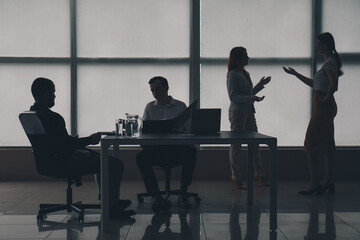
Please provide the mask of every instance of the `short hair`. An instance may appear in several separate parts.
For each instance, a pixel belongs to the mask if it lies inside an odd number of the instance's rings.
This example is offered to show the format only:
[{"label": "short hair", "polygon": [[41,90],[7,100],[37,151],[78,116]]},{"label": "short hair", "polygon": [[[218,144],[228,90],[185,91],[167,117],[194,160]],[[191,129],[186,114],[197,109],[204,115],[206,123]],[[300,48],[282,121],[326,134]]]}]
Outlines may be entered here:
[{"label": "short hair", "polygon": [[168,83],[167,79],[161,76],[156,76],[152,78],[151,78],[148,83],[151,84],[158,80],[160,81],[162,87],[167,88],[168,88]]},{"label": "short hair", "polygon": [[49,79],[41,77],[39,77],[34,80],[31,87],[31,91],[33,96],[35,100],[39,100],[43,97],[45,92],[48,91],[54,90],[55,88],[55,86],[53,82]]}]

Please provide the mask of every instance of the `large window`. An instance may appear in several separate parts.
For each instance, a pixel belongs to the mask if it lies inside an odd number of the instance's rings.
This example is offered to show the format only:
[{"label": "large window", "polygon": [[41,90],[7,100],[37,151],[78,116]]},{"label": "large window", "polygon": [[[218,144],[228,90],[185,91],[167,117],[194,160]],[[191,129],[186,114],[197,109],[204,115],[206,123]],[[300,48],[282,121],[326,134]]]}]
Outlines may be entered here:
[{"label": "large window", "polygon": [[360,89],[360,83],[359,79],[360,73],[360,28],[359,30],[360,17],[359,13],[360,9],[360,1],[356,0],[337,1],[335,0],[328,0],[323,1],[322,30],[325,32],[331,32],[334,36],[337,50],[343,55],[343,67],[344,75],[339,78],[339,91],[335,95],[338,107],[338,113],[335,119],[335,133],[337,145],[341,145],[352,146],[360,144],[360,128],[358,127],[360,120],[360,112],[356,106],[357,103],[360,102],[360,96],[357,90]]},{"label": "large window", "polygon": [[[189,98],[189,47],[190,5],[188,1],[178,0],[174,1],[162,0],[151,1],[145,0],[130,1],[126,0],[108,0],[104,1],[90,0],[79,0],[77,5],[78,55],[83,61],[78,66],[78,134],[88,134],[97,129],[110,130],[114,129],[114,118],[125,118],[125,113],[138,114],[142,116],[146,103],[153,100],[149,87],[148,82],[152,77],[160,75],[168,79],[170,88],[169,93],[187,103]],[[92,60],[90,64],[87,60]]]},{"label": "large window", "polygon": [[259,0],[251,1],[244,1],[232,0],[225,3],[217,0],[202,1],[201,14],[201,55],[202,59],[201,72],[201,107],[222,107],[222,130],[229,130],[228,109],[230,103],[226,88],[227,59],[232,48],[236,46],[242,46],[246,48],[250,59],[247,69],[250,73],[254,86],[264,76],[272,76],[272,81],[258,96],[266,96],[263,102],[255,103],[257,121],[260,132],[278,137],[278,144],[284,146],[294,146],[302,144],[308,120],[310,116],[310,107],[311,92],[309,88],[294,80],[282,70],[282,66],[290,65],[306,75],[311,75],[311,1],[290,1],[286,0],[276,1]]},{"label": "large window", "polygon": [[0,43],[0,57],[70,57],[70,11],[69,2],[62,0],[0,0],[0,30],[1,34]]},{"label": "large window", "polygon": [[28,109],[33,102],[30,90],[31,82],[39,76],[51,78],[56,84],[56,106],[52,109],[64,116],[69,132],[83,136],[96,131],[108,131],[114,129],[114,118],[125,118],[125,112],[142,115],[146,103],[153,100],[147,81],[153,76],[162,75],[169,80],[171,95],[189,104],[191,99],[199,96],[201,108],[222,108],[221,130],[229,130],[228,112],[229,102],[226,87],[227,58],[231,49],[237,45],[247,48],[250,59],[247,69],[251,75],[252,81],[256,84],[262,76],[272,76],[272,81],[258,96],[265,96],[264,101],[255,104],[259,132],[278,137],[279,146],[302,146],[306,129],[311,113],[311,89],[293,77],[284,73],[281,66],[290,66],[307,76],[312,76],[313,72],[322,62],[313,51],[314,37],[319,32],[330,31],[335,37],[337,48],[343,59],[345,75],[340,78],[339,90],[335,95],[338,105],[338,115],[335,120],[337,145],[346,146],[360,145],[360,128],[354,128],[360,121],[360,115],[353,106],[360,100],[356,91],[360,86],[357,78],[360,74],[360,35],[359,24],[360,0],[306,0],[302,1],[290,0],[170,0],[50,0],[1,0],[0,8],[0,89],[2,116],[0,146],[24,146],[29,144],[21,128],[17,117],[20,112]]},{"label": "large window", "polygon": [[78,129],[80,135],[89,134],[96,129],[100,129],[108,131],[114,129],[114,123],[116,118],[125,118],[125,113],[136,114],[142,116],[146,104],[150,101],[154,100],[147,81],[152,77],[160,74],[167,77],[169,82],[169,94],[179,99],[188,100],[188,83],[187,79],[189,74],[188,65],[180,65],[152,64],[148,65],[136,64],[109,64],[103,65],[91,64],[83,65],[81,64],[78,69],[79,73],[78,78],[78,96],[79,100],[78,105]]},{"label": "large window", "polygon": [[52,79],[56,85],[56,105],[53,110],[60,112],[64,118],[68,127],[70,127],[70,66],[69,62],[70,52],[70,6],[68,1],[60,0],[0,0],[0,7],[0,98],[1,120],[0,129],[1,133],[0,138],[0,146],[14,146],[29,145],[18,119],[19,113],[30,108],[34,101],[30,91],[32,82],[36,77],[46,77]]},{"label": "large window", "polygon": [[135,58],[142,58],[147,57],[156,58],[167,57],[165,58],[189,57],[189,37],[190,15],[190,5],[188,1],[180,0],[138,0],[134,1],[126,0],[77,0],[78,53],[78,57],[113,57],[124,58],[128,57]]}]

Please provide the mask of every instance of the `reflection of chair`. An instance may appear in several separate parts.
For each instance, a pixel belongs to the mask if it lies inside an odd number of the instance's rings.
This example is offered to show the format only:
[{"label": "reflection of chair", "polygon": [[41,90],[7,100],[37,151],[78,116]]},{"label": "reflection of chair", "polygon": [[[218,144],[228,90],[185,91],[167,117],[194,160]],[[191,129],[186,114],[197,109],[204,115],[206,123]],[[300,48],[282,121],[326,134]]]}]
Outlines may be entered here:
[{"label": "reflection of chair", "polygon": [[82,176],[71,173],[62,166],[62,160],[53,155],[50,151],[50,145],[49,140],[42,123],[39,118],[36,112],[28,111],[20,114],[19,117],[20,121],[31,144],[35,161],[37,171],[41,175],[57,179],[67,179],[67,189],[66,204],[40,204],[40,209],[37,216],[38,221],[43,220],[45,214],[64,210],[68,212],[75,211],[78,215],[78,220],[83,222],[84,218],[84,209],[99,209],[101,208],[100,204],[83,204],[80,202],[72,203],[72,190],[71,186],[75,183],[76,186],[82,186],[81,178]]},{"label": "reflection of chair", "polygon": [[[165,195],[166,199],[170,199],[168,198],[172,195],[176,195],[179,196],[180,192],[180,190],[172,190],[170,189],[170,185],[171,171],[175,166],[171,164],[167,165],[164,165],[160,167],[156,167],[165,171],[165,190],[161,191],[160,191],[162,195]],[[141,203],[145,200],[142,198],[152,196],[152,194],[150,193],[138,193],[137,196],[138,203],[139,202]],[[200,203],[201,199],[199,198],[197,193],[188,192],[187,195],[189,197],[194,197],[196,203]]]}]

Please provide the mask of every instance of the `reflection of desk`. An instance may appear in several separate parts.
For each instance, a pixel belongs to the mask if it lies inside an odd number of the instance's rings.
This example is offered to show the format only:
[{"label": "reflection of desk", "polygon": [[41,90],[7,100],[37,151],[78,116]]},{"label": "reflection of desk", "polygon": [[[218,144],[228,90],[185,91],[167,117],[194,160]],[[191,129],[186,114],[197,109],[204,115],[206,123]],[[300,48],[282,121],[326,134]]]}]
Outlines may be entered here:
[{"label": "reflection of desk", "polygon": [[[195,144],[229,144],[238,143],[250,145],[257,144],[264,144],[268,145],[270,152],[269,174],[270,178],[270,230],[275,231],[277,227],[277,195],[276,162],[277,140],[278,139],[255,132],[243,132],[239,133],[233,132],[220,132],[219,134],[209,135],[174,134],[142,134],[140,137],[131,139],[112,136],[107,136],[101,139],[101,183],[102,199],[101,197],[102,208],[101,213],[102,231],[108,231],[108,226],[110,221],[109,216],[109,173],[107,157],[108,157],[108,150],[110,146],[114,146],[114,152],[117,157],[119,155],[118,146],[121,145],[172,145]],[[253,177],[248,177],[247,202],[250,206],[253,202]],[[253,155],[252,151],[248,151],[248,176],[253,176],[254,174],[253,159]]]}]

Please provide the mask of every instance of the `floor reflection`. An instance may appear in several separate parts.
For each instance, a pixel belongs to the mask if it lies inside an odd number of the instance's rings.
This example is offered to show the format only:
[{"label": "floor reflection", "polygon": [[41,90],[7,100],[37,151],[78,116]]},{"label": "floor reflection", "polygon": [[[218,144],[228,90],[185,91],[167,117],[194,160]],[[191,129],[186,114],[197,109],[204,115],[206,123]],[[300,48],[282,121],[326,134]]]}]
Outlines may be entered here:
[{"label": "floor reflection", "polygon": [[[234,192],[232,196],[232,206],[230,214],[229,226],[230,230],[230,240],[259,240],[259,232],[260,222],[262,211],[260,206],[256,204],[244,206],[242,199],[241,201],[241,196],[238,192]],[[240,224],[240,214],[245,214],[241,209],[245,207],[246,208],[246,229],[245,233],[242,232]],[[277,240],[277,231],[269,232],[268,239],[273,240]],[[264,211],[263,214],[267,214]]]},{"label": "floor reflection", "polygon": [[240,202],[238,197],[234,194],[232,198],[232,207],[230,215],[230,219],[229,223],[231,240],[251,239],[256,240],[258,239],[259,233],[259,227],[261,212],[260,208],[256,205],[251,206],[247,206],[247,210],[246,214],[247,218],[246,231],[244,238],[241,236],[243,235],[241,229],[239,221],[240,216],[240,212],[241,206],[243,206]]},{"label": "floor reflection", "polygon": [[[309,199],[310,211],[310,217],[308,229],[307,234],[304,238],[306,240],[331,240],[336,239],[336,231],[334,218],[333,203],[333,196],[323,196],[320,198],[313,198]],[[323,210],[325,214],[325,232],[320,232],[319,227],[319,214]]]},{"label": "floor reflection", "polygon": [[[175,239],[188,240],[196,240],[200,239],[199,233],[200,233],[200,212],[193,212],[189,213],[189,212],[185,210],[181,210],[176,214],[166,213],[160,214],[156,214],[152,217],[151,222],[147,227],[143,236],[142,240],[166,239],[169,240]],[[170,219],[173,217],[178,217],[180,221],[180,226],[181,232],[174,232],[171,230]]]},{"label": "floor reflection", "polygon": [[56,231],[61,230],[66,230],[66,239],[76,240],[81,238],[81,235],[86,227],[97,227],[98,229],[98,233],[96,237],[96,240],[100,240],[101,238],[100,229],[101,225],[99,221],[95,222],[88,222],[84,223],[73,219],[72,220],[70,216],[70,219],[66,220],[63,222],[59,222],[46,220],[37,222],[38,230],[40,232],[46,232],[56,230]]},{"label": "floor reflection", "polygon": [[[48,232],[52,231],[57,239],[56,233],[62,230],[66,230],[66,239],[69,240],[74,240],[87,239],[85,232],[87,230],[96,228],[96,230],[91,231],[92,235],[91,239],[101,240],[102,239],[123,239],[119,231],[126,227],[132,225],[136,222],[135,219],[131,218],[122,219],[117,221],[113,221],[110,228],[112,232],[106,233],[101,233],[101,221],[91,221],[79,222],[77,217],[72,217],[70,214],[65,220],[60,222],[56,221],[52,221],[46,220],[37,222],[38,230],[40,232]],[[65,236],[61,233],[57,233],[63,238],[65,238]]]}]

